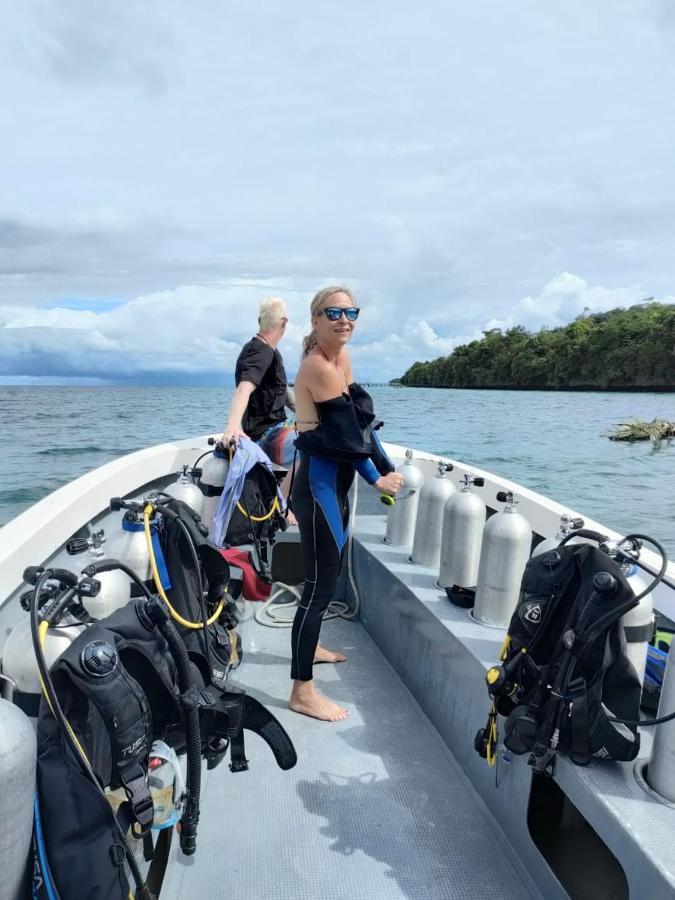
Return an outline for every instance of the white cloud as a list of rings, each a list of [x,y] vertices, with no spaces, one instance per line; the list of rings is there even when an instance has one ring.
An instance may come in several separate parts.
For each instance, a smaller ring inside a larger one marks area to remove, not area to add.
[[[309,330],[309,294],[300,293],[277,282],[273,288],[258,280],[249,284],[203,286],[187,285],[174,290],[143,296],[102,313],[64,308],[0,307],[0,355],[3,361],[0,375],[85,375],[114,377],[154,373],[231,374],[242,344],[256,331],[257,308],[262,297],[273,292],[285,298],[291,320],[281,349],[291,374],[297,368],[303,335]],[[381,305],[366,304],[352,352],[361,378],[375,379],[396,377],[417,359],[449,354],[460,339],[441,337],[428,322],[410,317],[397,332],[389,328],[397,318],[390,302],[387,329],[381,334]]]
[[[185,285],[175,290],[146,295],[103,312],[63,308],[0,307],[0,376],[37,377],[143,378],[182,375],[187,378],[231,375],[242,344],[255,333],[259,302],[265,295],[278,294],[285,298],[291,320],[281,349],[290,375],[294,374],[299,360],[302,336],[308,331],[310,293],[293,288],[291,281],[270,283],[260,280],[207,286]],[[522,326],[532,330],[563,325],[588,309],[593,313],[642,301],[644,293],[636,287],[611,289],[589,285],[583,278],[565,272],[548,282],[538,295],[523,297],[504,318],[485,320],[477,309],[468,328],[463,324],[461,332],[444,336],[426,319],[409,315],[408,304],[397,300],[365,302],[351,351],[357,376],[364,380],[386,380],[401,375],[413,362],[448,355],[460,344],[480,338],[484,328]],[[675,302],[675,297],[666,297],[661,302]]]
[[[552,328],[566,324],[586,311],[594,313],[603,312],[613,308],[630,306],[653,297],[647,298],[644,290],[636,286],[625,288],[607,288],[599,286],[591,286],[581,277],[566,272],[557,276],[547,283],[539,295],[525,297],[516,304],[505,318],[491,318],[486,325],[486,329],[498,327],[504,329],[523,324],[528,330],[538,330],[544,326]],[[675,302],[675,296],[660,297],[660,302]]]

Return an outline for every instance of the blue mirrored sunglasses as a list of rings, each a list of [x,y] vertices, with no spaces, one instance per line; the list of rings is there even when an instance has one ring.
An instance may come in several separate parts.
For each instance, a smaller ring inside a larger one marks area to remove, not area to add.
[[[326,315],[327,320],[334,322],[339,320],[343,313],[347,319],[352,322],[357,320],[361,309],[357,307],[349,307],[345,308],[339,307],[327,307],[319,311]]]

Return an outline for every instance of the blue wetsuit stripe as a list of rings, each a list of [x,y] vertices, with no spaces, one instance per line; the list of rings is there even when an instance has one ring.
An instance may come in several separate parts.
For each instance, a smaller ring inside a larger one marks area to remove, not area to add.
[[[358,472],[364,479],[369,484],[373,485],[379,479],[379,473],[370,458],[358,461],[355,465],[355,467]]]
[[[343,550],[349,530],[343,527],[343,520],[337,494],[337,465],[335,461],[318,457],[310,457],[309,472],[309,483],[312,494],[323,512],[339,551]]]

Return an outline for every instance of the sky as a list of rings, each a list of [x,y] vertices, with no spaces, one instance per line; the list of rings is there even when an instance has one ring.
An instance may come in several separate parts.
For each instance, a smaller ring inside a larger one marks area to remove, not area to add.
[[[675,5],[669,0],[523,0],[462,3],[343,0],[339,3],[149,0],[139,5],[110,0],[3,0],[0,17],[0,381],[221,383],[231,377],[240,347],[255,331],[259,300],[273,294],[287,301],[291,321],[281,349],[291,376],[297,367],[311,297],[319,287],[338,282],[351,286],[363,311],[351,347],[356,376],[370,381],[398,377],[413,361],[445,355],[490,327],[561,325],[582,312],[635,304],[648,297],[675,303]]]

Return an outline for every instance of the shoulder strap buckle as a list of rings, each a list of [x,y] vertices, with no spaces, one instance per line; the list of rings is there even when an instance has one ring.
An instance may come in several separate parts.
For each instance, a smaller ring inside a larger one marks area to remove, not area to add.
[[[140,827],[142,835],[149,830],[153,823],[154,817],[154,806],[151,794],[147,782],[146,775],[139,763],[135,763],[125,767],[119,773],[120,782],[127,796],[134,819]]]

